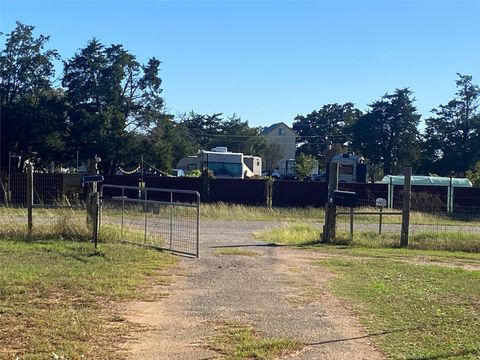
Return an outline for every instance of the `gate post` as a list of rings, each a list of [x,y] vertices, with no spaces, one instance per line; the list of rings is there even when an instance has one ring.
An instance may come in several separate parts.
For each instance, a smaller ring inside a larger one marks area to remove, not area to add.
[[[331,162],[329,165],[329,180],[327,202],[326,207],[325,220],[325,224],[323,228],[322,241],[324,243],[329,243],[333,239],[335,239],[336,217],[336,207],[333,202],[334,195],[334,191],[338,189],[338,163]]]

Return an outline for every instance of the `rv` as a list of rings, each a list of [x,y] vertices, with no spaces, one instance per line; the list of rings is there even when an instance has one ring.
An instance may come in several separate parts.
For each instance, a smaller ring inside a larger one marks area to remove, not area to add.
[[[352,153],[346,153],[340,154],[334,156],[331,161],[333,163],[338,163],[339,167],[338,176],[338,182],[346,182],[350,183],[355,182],[367,182],[367,166],[364,158],[359,156]],[[327,163],[327,180],[328,178],[328,173],[329,167]]]
[[[177,169],[182,169],[186,172],[196,169],[203,170],[207,169],[213,172],[214,176],[217,178],[241,178],[250,177],[256,175],[260,175],[261,163],[261,158],[256,156],[244,156],[243,153],[237,153],[229,152],[226,147],[216,147],[208,151],[202,150],[195,156],[188,156],[181,159],[177,165]]]

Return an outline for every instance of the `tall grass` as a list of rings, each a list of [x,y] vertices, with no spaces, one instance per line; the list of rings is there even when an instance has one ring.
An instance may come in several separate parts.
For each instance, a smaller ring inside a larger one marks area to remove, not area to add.
[[[286,221],[323,222],[325,214],[324,208],[316,208],[312,207],[302,208],[287,208],[230,204],[220,202],[218,203],[205,203],[201,204],[201,216],[203,219],[228,220],[259,220],[266,221],[270,220],[275,221],[281,220]],[[411,224],[428,224],[457,225],[461,224],[476,225],[480,225],[480,214],[469,214],[465,215],[459,214],[431,213],[425,213],[411,210],[410,219]],[[73,210],[76,208],[53,208],[47,209],[35,208],[35,216],[52,217],[61,216],[66,211],[77,211],[78,216],[86,216],[85,210]],[[372,214],[355,215],[355,222],[372,223],[378,223],[379,217],[377,208],[367,207],[356,208],[354,212],[371,212]],[[0,207],[0,217],[7,219],[11,217],[26,217],[26,209],[15,207]],[[148,210],[159,216],[169,216],[169,209],[168,207],[149,204]],[[383,223],[400,224],[402,220],[400,212],[398,211],[398,215],[383,215]],[[145,211],[144,206],[132,205],[128,205],[125,209],[126,213],[137,213]],[[120,214],[121,210],[118,207],[105,203],[105,208],[111,214]],[[339,220],[349,217],[348,215],[338,215]],[[389,208],[384,211],[391,212]],[[85,215],[81,215],[82,211]]]
[[[232,204],[224,204],[226,203],[221,203],[208,204],[206,203],[201,205],[201,219],[238,220],[278,220],[289,221],[293,220],[314,221],[323,221],[325,212],[323,208],[315,208],[311,207],[305,208],[277,208],[262,206],[251,206]]]
[[[264,241],[277,244],[300,245],[305,245],[317,243],[320,241],[321,235],[321,231],[313,226],[306,224],[301,223],[297,224],[285,224],[277,228],[265,231],[254,233],[255,237]]]
[[[422,232],[410,236],[409,244],[409,248],[413,249],[432,250],[465,251],[463,252],[480,252],[480,234],[452,232]],[[273,229],[256,233],[253,235],[257,238],[271,243],[297,245],[307,245],[320,242],[321,236],[321,230],[309,224],[284,224],[283,226]],[[336,238],[333,242],[334,245],[343,245],[355,247],[372,248],[398,248],[400,244],[400,235],[389,233],[380,235],[376,232],[367,231],[363,232],[355,232],[352,240],[349,233],[343,232],[338,232]]]
[[[92,225],[87,222],[87,215],[85,210],[81,210],[74,208],[69,208],[33,209],[33,224],[31,237],[28,235],[27,220],[27,210],[18,208],[9,208],[10,213],[5,216],[5,209],[3,214],[0,214],[0,222],[2,222],[0,229],[0,238],[7,239],[34,240],[41,240],[54,238],[59,239],[75,241],[88,241],[92,239],[93,235]],[[99,240],[105,242],[112,242],[120,240],[120,226],[104,226],[99,233]],[[129,229],[125,231],[136,238],[140,237],[139,231],[133,229]]]

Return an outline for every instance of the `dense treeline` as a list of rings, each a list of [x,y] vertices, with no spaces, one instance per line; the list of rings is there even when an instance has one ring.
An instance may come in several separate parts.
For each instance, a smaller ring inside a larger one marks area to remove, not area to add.
[[[162,94],[159,59],[152,58],[143,64],[119,43],[107,46],[94,38],[70,58],[62,60],[63,68],[60,74],[56,74],[54,65],[62,59],[56,50],[47,49],[48,36],[34,36],[34,27],[19,23],[6,37],[0,58],[0,104],[1,108],[0,145],[0,168],[6,169],[11,151],[19,161],[15,166],[20,166],[27,158],[34,159],[38,167],[47,167],[52,161],[57,165],[75,165],[77,156],[82,160],[93,158],[95,154],[102,158],[102,171],[110,174],[120,167],[127,169],[135,167],[141,156],[160,170],[168,172],[182,156],[196,153],[197,149],[207,149],[219,145],[226,146],[233,151],[272,157],[272,148],[261,135],[261,128],[254,128],[237,116],[224,117],[221,113],[203,115],[192,112],[176,118],[166,111]],[[457,90],[451,101],[432,110],[430,117],[425,119],[425,130],[423,134],[419,131],[421,116],[415,108],[413,93],[409,88],[398,89],[372,102],[365,114],[352,104],[327,104],[305,116],[299,115],[293,120],[293,128],[299,135],[297,152],[316,157],[322,167],[335,153],[349,150],[362,154],[370,164],[372,178],[399,172],[403,166],[414,166],[415,173],[447,175],[465,175],[469,170],[476,173],[480,166],[480,114],[479,109],[480,89],[470,76],[458,74]]]

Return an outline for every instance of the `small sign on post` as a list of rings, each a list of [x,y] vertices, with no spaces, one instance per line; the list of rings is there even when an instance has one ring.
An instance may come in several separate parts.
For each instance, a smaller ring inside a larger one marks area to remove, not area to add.
[[[88,176],[84,176],[82,179],[82,186],[85,186],[85,184],[88,184],[102,182],[104,181],[104,177],[101,175],[90,175]]]
[[[379,215],[379,235],[381,235],[382,231],[382,216],[383,208],[387,206],[387,200],[383,198],[377,198],[376,201],[376,206],[379,207],[380,214]]]

